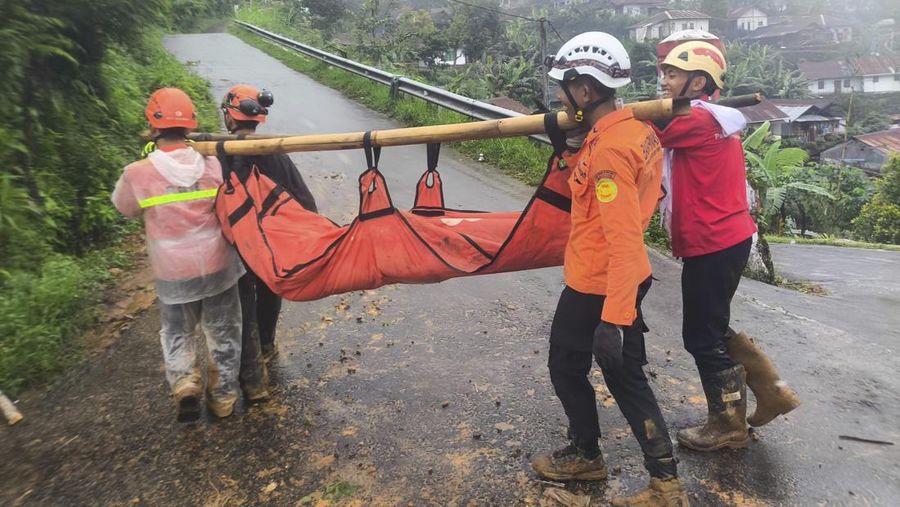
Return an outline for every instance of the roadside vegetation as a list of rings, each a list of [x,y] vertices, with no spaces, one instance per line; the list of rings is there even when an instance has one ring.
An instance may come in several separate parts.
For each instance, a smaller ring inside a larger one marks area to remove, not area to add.
[[[34,382],[38,382],[80,356],[82,345],[78,339],[96,319],[98,306],[117,269],[130,263],[120,244],[122,239],[139,231],[140,224],[124,222],[109,202],[110,191],[123,166],[139,157],[142,144],[138,134],[145,126],[143,111],[148,93],[161,86],[177,86],[186,90],[198,104],[203,128],[216,129],[218,121],[207,83],[181,66],[161,45],[163,30],[189,31],[195,22],[228,14],[232,5],[222,0],[150,0],[138,3],[122,0],[104,2],[35,0],[0,4],[0,59],[6,72],[0,78],[10,101],[0,127],[0,280],[0,389],[13,393]]]

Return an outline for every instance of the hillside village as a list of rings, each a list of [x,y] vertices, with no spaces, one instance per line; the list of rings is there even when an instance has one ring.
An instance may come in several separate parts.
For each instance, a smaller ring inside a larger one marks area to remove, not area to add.
[[[540,73],[535,70],[541,60],[539,32],[544,18],[550,52],[564,39],[586,30],[602,30],[627,40],[635,65],[635,83],[625,98],[647,98],[655,93],[655,44],[680,30],[699,30],[713,33],[725,42],[730,52],[729,95],[761,91],[769,100],[743,111],[752,127],[769,121],[772,134],[780,136],[786,144],[804,147],[816,158],[837,162],[843,150],[830,149],[847,139],[858,154],[841,160],[875,174],[900,141],[900,106],[900,52],[898,48],[896,9],[888,1],[818,2],[803,0],[734,1],[600,0],[501,0],[470,2],[443,0],[394,1],[346,0],[344,8],[362,15],[370,14],[371,34],[360,34],[359,26],[338,20],[325,31],[335,48],[352,54],[354,49],[380,47],[376,63],[409,67],[411,58],[418,60],[416,71],[452,90],[524,113],[555,106],[556,89],[549,90],[550,104],[543,105]],[[381,45],[373,44],[378,38],[388,40]],[[316,2],[305,2],[311,8]]]

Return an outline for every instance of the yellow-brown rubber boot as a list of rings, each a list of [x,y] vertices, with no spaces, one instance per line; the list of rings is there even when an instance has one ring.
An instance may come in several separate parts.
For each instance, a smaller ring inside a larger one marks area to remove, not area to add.
[[[648,488],[640,491],[633,496],[614,498],[610,504],[616,507],[689,507],[689,502],[687,494],[678,478],[661,479],[659,478],[651,478]]]
[[[234,406],[237,400],[237,395],[233,394],[222,396],[214,397],[207,392],[207,406],[214,415],[219,418],[223,418],[231,416],[233,412]]]
[[[191,374],[178,380],[173,388],[173,396],[176,407],[176,420],[179,422],[193,422],[200,418],[201,408],[200,398],[202,393],[199,375]]]
[[[708,404],[708,422],[702,426],[680,430],[676,434],[677,441],[683,446],[696,451],[712,451],[723,448],[743,448],[748,446],[749,439],[746,418],[746,397],[745,374],[743,366],[737,365],[726,370],[709,375],[700,376]]]
[[[727,352],[732,359],[744,366],[746,373],[746,381],[756,400],[756,410],[746,419],[750,425],[756,427],[764,425],[780,415],[786,414],[800,405],[800,400],[796,393],[785,382],[781,380],[772,362],[760,348],[744,333],[740,332],[726,340]]]
[[[542,477],[557,481],[582,480],[603,480],[607,478],[608,472],[602,453],[598,453],[593,459],[587,457],[582,450],[578,449],[575,445],[571,444],[564,448],[551,452],[544,453],[533,459],[532,466],[536,473]]]

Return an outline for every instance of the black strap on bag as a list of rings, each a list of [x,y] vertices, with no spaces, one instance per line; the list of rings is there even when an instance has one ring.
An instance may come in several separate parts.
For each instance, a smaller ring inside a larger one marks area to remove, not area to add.
[[[216,144],[216,153],[222,169],[222,174],[225,186],[225,193],[229,195],[234,194],[234,189],[230,177],[232,170],[232,157],[227,154],[224,147],[225,141],[218,141]]]
[[[367,168],[370,170],[377,170],[379,160],[381,151],[381,146],[373,146],[371,140],[371,131],[364,132],[363,145],[367,163]]]
[[[557,113],[548,113],[544,115],[544,122],[545,130],[551,142],[556,156],[560,156],[567,148],[565,133],[559,126]]]
[[[427,168],[429,172],[436,171],[438,163],[441,144],[439,143],[428,143],[427,146]]]

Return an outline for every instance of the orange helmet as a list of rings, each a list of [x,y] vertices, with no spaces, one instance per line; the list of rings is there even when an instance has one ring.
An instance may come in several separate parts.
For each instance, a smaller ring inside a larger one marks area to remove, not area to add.
[[[267,108],[275,102],[272,93],[264,89],[261,91],[255,87],[249,85],[241,84],[236,85],[229,89],[222,101],[221,106],[223,113],[227,114],[236,120],[243,121],[254,121],[260,123],[264,123],[268,112]]]
[[[198,124],[196,114],[190,97],[182,90],[175,88],[163,88],[154,92],[150,97],[145,111],[145,115],[151,127],[160,129],[171,128],[179,128],[195,129]]]

